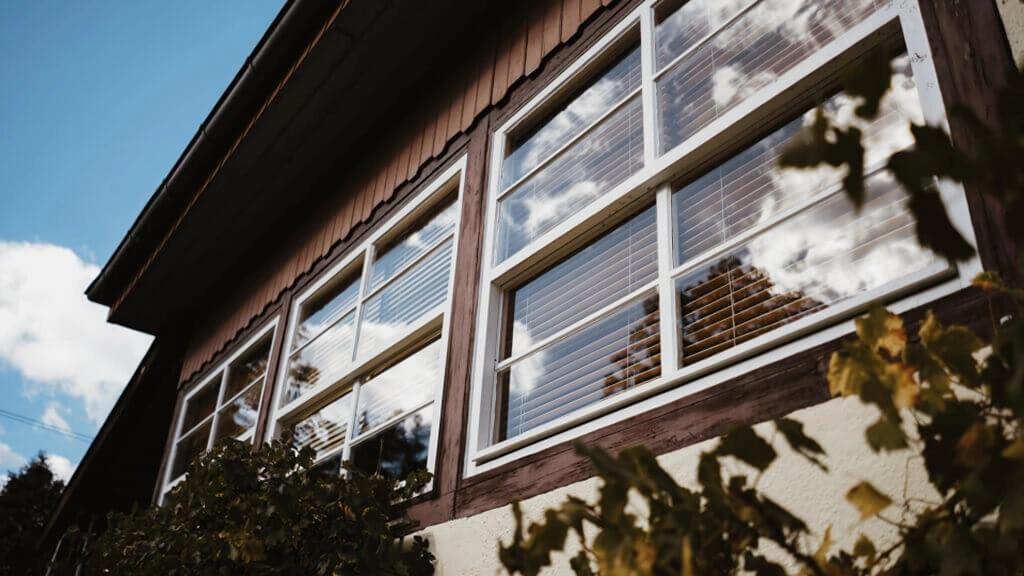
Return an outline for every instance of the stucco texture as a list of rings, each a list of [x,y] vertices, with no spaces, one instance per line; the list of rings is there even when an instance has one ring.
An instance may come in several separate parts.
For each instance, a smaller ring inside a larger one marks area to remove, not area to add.
[[[759,487],[808,523],[816,533],[815,541],[808,543],[811,550],[816,549],[824,530],[830,526],[832,539],[849,550],[860,533],[884,542],[895,536],[891,526],[875,518],[859,523],[859,513],[843,498],[848,489],[860,481],[868,480],[899,503],[907,496],[935,501],[938,497],[931,489],[919,459],[911,459],[909,452],[885,455],[873,454],[864,441],[864,428],[875,419],[875,410],[862,405],[858,399],[836,399],[824,404],[793,413],[791,417],[804,422],[807,433],[820,442],[828,452],[827,463],[832,473],[825,474],[789,449],[780,437],[773,440],[780,459],[760,478]],[[508,506],[431,527],[421,533],[430,539],[440,576],[502,574],[497,558],[498,540],[509,541],[515,524]],[[522,503],[525,517],[537,520],[544,509],[559,505],[569,493],[594,501],[599,481],[591,479],[528,499]],[[660,463],[682,484],[696,487],[696,471],[700,453],[711,445],[712,440],[661,456]],[[567,559],[571,552],[562,556],[545,574],[571,575]],[[755,427],[763,436],[770,437],[774,428],[770,422]],[[895,506],[884,512],[890,519],[898,519],[902,510]],[[735,463],[734,471],[745,472],[742,464]]]
[[[996,0],[997,5],[1005,27],[1007,36],[1016,62],[1018,67],[1024,67],[1024,0]]]

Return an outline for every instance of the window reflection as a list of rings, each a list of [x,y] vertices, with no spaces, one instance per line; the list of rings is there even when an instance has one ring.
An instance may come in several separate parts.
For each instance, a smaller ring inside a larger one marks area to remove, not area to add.
[[[283,406],[293,401],[309,390],[322,383],[333,383],[342,377],[351,365],[355,333],[355,313],[352,312],[299,351],[294,353],[288,364],[287,380],[280,401]]]
[[[657,293],[652,293],[627,304],[613,313],[514,363],[509,370],[501,374],[499,385],[503,404],[498,411],[502,419],[500,434],[502,439],[513,437],[568,413],[624,390],[638,386],[660,375],[660,327]]]
[[[408,417],[400,422],[365,441],[353,446],[351,453],[351,461],[356,468],[368,474],[380,473],[394,478],[404,478],[410,473],[427,467],[432,420],[432,408],[428,407]]]
[[[369,288],[371,292],[392,278],[409,264],[434,247],[437,242],[454,231],[458,216],[456,204],[452,203],[428,218],[422,226],[414,226],[412,231],[398,238],[391,244],[379,248],[380,254],[373,263]]]
[[[437,382],[442,378],[441,356],[442,352],[440,340],[434,342],[374,376],[360,387],[358,417],[356,431],[357,435],[365,434],[383,423],[404,413],[409,412],[433,397]]]
[[[657,94],[661,149],[665,152],[679,144],[761,88],[767,85],[871,14],[884,0],[763,0],[731,22],[731,18],[752,2],[732,0],[694,0],[684,4],[672,15],[663,15],[656,28],[657,61],[660,68],[688,50],[693,51],[662,75],[657,82]]]
[[[336,400],[319,411],[295,424],[292,428],[295,446],[300,447],[309,446],[314,449],[318,457],[341,447],[345,442],[348,431],[348,425],[352,412],[352,393],[346,393]]]

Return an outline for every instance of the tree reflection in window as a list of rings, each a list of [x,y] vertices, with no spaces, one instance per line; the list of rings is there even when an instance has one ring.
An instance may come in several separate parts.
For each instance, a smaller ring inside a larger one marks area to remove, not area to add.
[[[427,467],[427,462],[432,421],[432,407],[428,407],[406,418],[369,439],[352,447],[351,460],[354,466],[365,473],[372,474],[378,472],[396,478],[404,478],[412,472]]]

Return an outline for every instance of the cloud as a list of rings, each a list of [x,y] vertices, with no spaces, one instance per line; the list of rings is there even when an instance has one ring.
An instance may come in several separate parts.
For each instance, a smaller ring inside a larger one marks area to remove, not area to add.
[[[41,418],[42,423],[57,429],[68,435],[72,432],[71,427],[61,414],[63,412],[69,412],[69,410],[56,402],[50,402],[47,406]]]
[[[68,458],[55,454],[47,454],[47,460],[48,466],[55,477],[67,483],[70,479],[76,469],[77,465],[71,463]]]
[[[151,340],[149,336],[106,323],[104,307],[88,302],[83,292],[99,270],[97,266],[84,262],[70,249],[50,244],[0,241],[0,363],[9,365],[20,372],[31,385],[25,392],[30,395],[45,392],[64,394],[80,400],[90,421],[98,423],[103,420],[132,373]]]
[[[16,471],[25,465],[28,461],[25,457],[17,453],[8,445],[0,441],[0,470],[7,471]]]

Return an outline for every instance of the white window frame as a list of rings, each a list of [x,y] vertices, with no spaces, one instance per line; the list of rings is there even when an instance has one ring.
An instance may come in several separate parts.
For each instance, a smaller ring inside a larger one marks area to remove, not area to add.
[[[224,399],[228,368],[235,360],[247,352],[271,331],[270,352],[267,359],[267,368],[263,375],[264,380],[257,412],[262,412],[263,406],[267,399],[267,390],[274,347],[279,335],[276,329],[279,324],[279,317],[275,316],[226,359],[216,365],[184,394],[180,395],[178,412],[174,426],[174,436],[169,450],[162,481],[162,487],[159,499],[161,503],[170,490],[185,478],[186,474],[171,478],[174,460],[177,454],[178,445],[183,433],[182,427],[188,401],[215,380],[219,380],[217,398],[213,411],[210,417],[211,429],[207,439],[206,451],[212,448],[219,418],[225,401],[233,398]],[[236,438],[238,440],[251,443],[255,442],[255,431],[258,426],[258,421],[255,426]],[[248,384],[237,394],[242,394],[255,380]],[[193,429],[198,428],[198,423]]]
[[[856,57],[864,46],[884,41],[877,36],[899,28],[909,54],[925,122],[949,129],[924,23],[916,1],[892,2],[882,7],[738,105],[723,114],[676,147],[658,156],[654,58],[654,0],[644,1],[506,121],[492,134],[484,232],[482,272],[474,352],[465,475],[472,476],[693,394],[767,364],[854,332],[853,315],[875,302],[886,301],[890,309],[900,313],[966,287],[982,267],[978,257],[952,268],[942,262],[796,321],[688,367],[677,366],[675,279],[688,265],[674,265],[671,218],[672,182],[696,172],[716,151],[732,145],[738,132],[779,111],[795,111],[792,100],[801,99],[816,83],[835,77],[835,69]],[[499,349],[506,289],[527,278],[531,278],[547,264],[573,252],[622,218],[614,214],[652,202],[657,204],[660,316],[672,320],[672,330],[661,330],[662,351],[661,376],[634,389],[627,390],[498,443],[494,436],[496,375],[510,360],[500,361]],[[541,105],[564,96],[616,42],[640,26],[644,146],[644,167],[502,262],[494,262],[499,197],[503,196],[501,173],[507,136],[526,122]],[[954,226],[972,244],[977,245],[964,191],[959,184],[940,180],[938,187]],[[749,233],[725,242],[717,251],[726,252],[752,237]]]
[[[461,215],[467,157],[463,155],[412,197],[397,213],[390,217],[357,246],[300,293],[293,301],[289,314],[289,323],[281,356],[270,419],[274,437],[280,436],[287,427],[314,413],[342,396],[339,392],[351,386],[352,410],[345,439],[341,447],[319,455],[317,463],[340,456],[348,461],[353,446],[377,437],[378,433],[431,404],[433,408],[427,465],[427,470],[434,473],[440,428],[448,353],[452,299],[461,225]],[[280,406],[280,399],[287,384],[288,363],[292,353],[292,341],[299,322],[302,305],[322,287],[342,274],[351,273],[359,269],[359,291],[356,301],[355,360],[336,381],[319,383],[285,406]],[[359,327],[362,321],[363,304],[450,239],[453,244],[446,299],[424,315],[398,340],[376,349],[369,357],[359,351]],[[441,346],[441,377],[437,383],[431,400],[377,425],[371,432],[354,439],[354,429],[357,418],[359,388],[365,377],[377,368],[399,362],[411,353],[432,342],[436,332]],[[407,264],[392,278],[371,290],[369,285],[376,247],[396,234],[400,234],[419,217],[433,208],[454,191],[456,220],[453,231],[437,242],[434,247]]]

